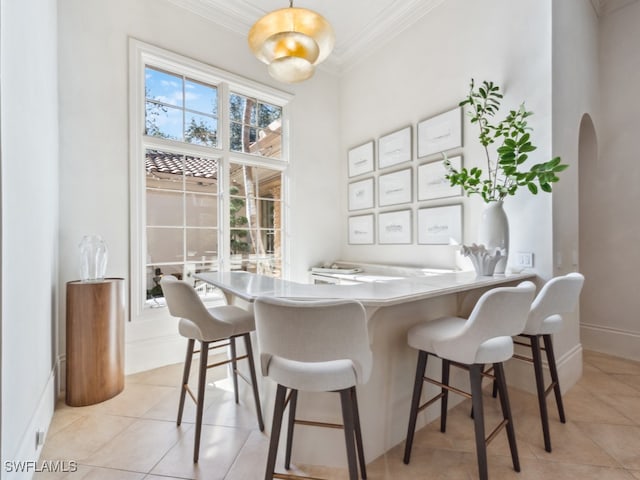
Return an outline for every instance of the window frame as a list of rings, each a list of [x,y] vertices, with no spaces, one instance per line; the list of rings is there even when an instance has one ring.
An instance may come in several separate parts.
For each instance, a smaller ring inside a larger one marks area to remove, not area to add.
[[[145,307],[146,277],[146,178],[144,166],[145,150],[152,149],[215,159],[218,163],[218,227],[219,271],[230,270],[230,254],[228,246],[230,240],[229,215],[229,167],[232,163],[263,167],[281,171],[282,175],[281,199],[282,205],[282,278],[288,278],[290,269],[288,224],[289,214],[289,182],[288,169],[290,162],[289,150],[290,128],[288,104],[294,96],[287,93],[201,62],[132,38],[129,42],[129,121],[130,233],[129,237],[130,267],[130,320],[142,319],[150,309]],[[217,86],[218,91],[218,148],[145,135],[145,66],[176,73],[205,84]],[[230,150],[230,120],[228,100],[231,92],[251,97],[282,108],[282,121],[281,158],[277,159]]]

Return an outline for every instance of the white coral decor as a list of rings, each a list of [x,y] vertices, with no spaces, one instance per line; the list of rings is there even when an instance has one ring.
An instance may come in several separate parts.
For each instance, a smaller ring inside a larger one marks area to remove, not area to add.
[[[497,248],[491,251],[487,250],[484,245],[478,245],[474,243],[470,246],[462,245],[460,250],[465,257],[470,257],[477,274],[483,276],[492,276],[497,263],[504,254],[501,248]]]

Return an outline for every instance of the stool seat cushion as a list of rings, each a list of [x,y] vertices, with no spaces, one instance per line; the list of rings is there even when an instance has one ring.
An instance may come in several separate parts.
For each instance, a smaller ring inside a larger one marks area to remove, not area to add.
[[[318,362],[301,362],[272,355],[266,367],[266,375],[281,385],[297,390],[322,392],[346,389],[355,386],[357,382],[357,374],[352,361],[348,359],[343,359]]]
[[[513,341],[512,336],[501,336],[487,340],[480,345],[476,353],[475,363],[480,364],[489,364],[503,362],[511,358],[514,352]]]
[[[253,314],[239,307],[226,305],[206,309],[213,321],[203,321],[198,324],[186,318],[181,318],[179,324],[179,333],[185,337],[208,342],[227,338],[238,335],[244,334],[255,330],[255,322]]]
[[[562,324],[562,315],[555,314],[547,317],[542,320],[539,324],[535,325],[531,325],[527,324],[522,334],[531,335],[544,335],[556,333],[561,328]]]
[[[465,342],[464,333],[467,327],[468,320],[460,317],[444,317],[419,324],[409,330],[407,336],[408,344],[413,348],[431,353],[445,359],[467,364],[476,363],[494,363],[506,361],[513,355],[513,342],[510,336],[499,336],[488,339],[478,345],[471,342]]]
[[[413,327],[408,331],[407,338],[408,344],[413,348],[431,353],[437,354],[435,344],[440,339],[451,338],[460,334],[467,320],[459,317],[443,317],[430,321],[421,323]]]

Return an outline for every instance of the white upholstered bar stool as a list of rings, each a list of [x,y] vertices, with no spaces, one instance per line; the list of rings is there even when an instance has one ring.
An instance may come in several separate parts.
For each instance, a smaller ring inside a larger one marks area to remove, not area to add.
[[[512,336],[522,331],[535,293],[535,285],[530,282],[523,282],[516,287],[500,287],[487,291],[480,297],[468,319],[457,317],[445,317],[413,326],[407,334],[408,344],[419,351],[404,457],[404,464],[409,463],[418,412],[441,398],[441,431],[445,433],[448,395],[449,390],[472,399],[474,415],[476,450],[480,480],[486,480],[488,476],[486,446],[502,428],[506,428],[514,470],[520,471],[516,440],[502,363],[513,356],[513,343]],[[504,420],[485,438],[481,381],[484,364],[493,364]],[[449,385],[450,364],[469,370],[471,390],[470,394]],[[442,381],[440,382],[425,376],[428,355],[439,357],[442,361]],[[420,402],[424,380],[441,387],[441,392],[421,406]]]
[[[267,298],[258,298],[254,304],[254,310],[262,374],[276,381],[277,387],[273,420],[265,479],[280,478],[301,478],[294,475],[275,473],[275,465],[284,409],[289,403],[289,419],[285,463],[285,468],[290,469],[291,453],[294,425],[325,426],[344,429],[349,473],[349,480],[357,479],[358,472],[357,461],[359,460],[362,479],[367,478],[355,386],[368,380],[371,372],[372,358],[368,336],[366,314],[363,306],[357,301],[343,300],[301,301]],[[343,421],[343,425],[297,420],[295,414],[298,390],[313,392],[336,392],[340,394]],[[292,391],[287,399],[287,390]]]
[[[551,335],[559,330],[562,325],[562,314],[571,312],[576,308],[585,278],[579,273],[570,273],[566,275],[553,278],[544,285],[534,300],[525,326],[520,336],[528,339],[529,343],[522,342],[516,339],[514,343],[531,348],[532,358],[517,354],[513,357],[533,363],[545,448],[546,452],[551,452],[551,446],[546,398],[549,392],[554,391],[559,416],[562,423],[566,422]],[[552,384],[545,388],[544,382],[541,350],[545,350]],[[543,341],[544,349],[540,345],[540,337]]]
[[[177,419],[177,425],[181,424],[185,398],[187,391],[196,404],[194,455],[194,462],[198,461],[206,385],[206,369],[231,363],[234,385],[235,400],[238,404],[238,375],[252,386],[259,428],[263,432],[264,426],[257,384],[250,332],[256,329],[253,314],[241,308],[231,305],[206,308],[192,285],[165,274],[160,282],[170,314],[175,317],[179,317],[179,333],[188,340]],[[188,384],[192,359],[194,352],[195,341],[200,342],[200,355],[197,398],[193,394]],[[230,346],[231,359],[208,365],[208,356],[210,348],[221,348]],[[245,358],[248,360],[251,379],[246,379],[237,369],[237,361]],[[235,341],[237,337],[243,337],[245,342],[246,355],[237,358]],[[212,345],[225,340],[227,343]]]

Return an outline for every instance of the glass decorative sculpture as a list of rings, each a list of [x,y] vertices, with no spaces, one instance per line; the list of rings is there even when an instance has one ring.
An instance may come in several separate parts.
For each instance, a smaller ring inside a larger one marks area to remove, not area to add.
[[[108,253],[106,245],[102,238],[98,235],[85,235],[82,239],[79,245],[80,253],[80,275],[83,282],[99,281],[104,279],[107,265]]]

